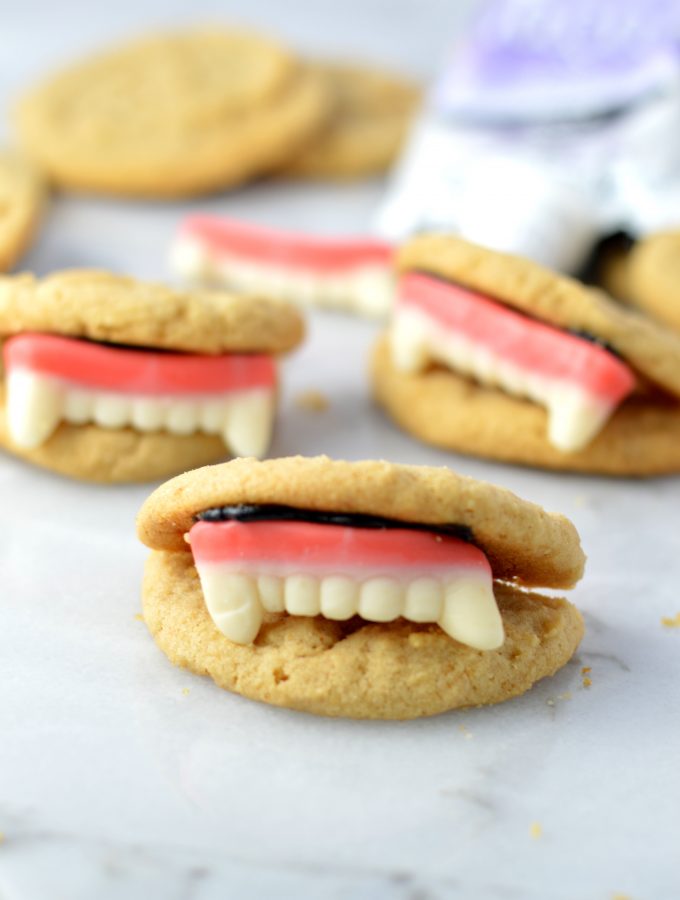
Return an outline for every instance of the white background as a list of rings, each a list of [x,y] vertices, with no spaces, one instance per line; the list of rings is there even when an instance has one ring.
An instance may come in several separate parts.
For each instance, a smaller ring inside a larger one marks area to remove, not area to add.
[[[587,575],[572,597],[585,613],[588,634],[574,663],[524,697],[495,708],[459,712],[409,724],[322,720],[245,701],[170,665],[154,645],[137,615],[144,550],[134,539],[133,518],[150,487],[87,487],[64,480],[2,455],[0,463],[0,748],[0,900],[114,900],[316,897],[430,900],[447,897],[555,900],[676,900],[680,894],[679,842],[680,630],[663,629],[660,619],[680,612],[680,487],[672,478],[643,482],[554,475],[457,457],[428,449],[401,434],[372,407],[364,372],[376,326],[321,312],[311,318],[308,344],[286,365],[284,402],[273,455],[325,452],[347,458],[375,457],[442,465],[499,483],[575,519],[589,555]],[[458,23],[463,7],[450,2],[321,2],[177,3],[32,3],[3,4],[0,33],[0,99],[6,107],[26,80],[92,46],[152,24],[197,20],[229,20],[262,25],[309,52],[364,55],[424,76],[433,71]],[[41,273],[71,265],[97,265],[153,278],[168,278],[167,245],[184,211],[201,208],[326,234],[367,231],[383,185],[368,183],[342,187],[260,185],[206,201],[174,205],[56,197],[38,244],[23,264]],[[308,387],[327,393],[332,405],[327,413],[305,413],[293,400]],[[592,687],[582,687],[582,666],[591,666]]]

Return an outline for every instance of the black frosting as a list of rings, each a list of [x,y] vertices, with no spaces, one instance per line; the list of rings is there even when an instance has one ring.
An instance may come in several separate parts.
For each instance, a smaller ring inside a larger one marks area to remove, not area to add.
[[[261,505],[240,504],[238,505],[210,508],[196,515],[198,521],[215,522],[234,520],[245,522],[274,521],[298,521],[372,529],[408,529],[450,535],[469,542],[473,540],[472,530],[467,526],[455,524],[430,524],[406,522],[365,514],[356,514],[306,510],[280,505],[269,504]]]

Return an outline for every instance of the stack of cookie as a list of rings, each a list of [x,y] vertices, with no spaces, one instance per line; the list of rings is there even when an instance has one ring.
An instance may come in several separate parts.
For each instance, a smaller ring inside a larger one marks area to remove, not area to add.
[[[24,95],[17,106],[15,121],[21,146],[30,164],[14,154],[0,155],[0,272],[9,269],[27,246],[36,226],[44,192],[40,175],[60,189],[149,198],[177,198],[220,192],[265,175],[302,178],[350,178],[384,173],[397,156],[420,97],[420,91],[407,79],[368,66],[304,61],[276,41],[252,33],[218,28],[205,29],[149,36],[100,53],[50,77]]]
[[[153,197],[182,197],[223,190],[267,173],[291,171],[297,175],[348,176],[384,171],[396,154],[419,95],[411,83],[370,69],[306,64],[278,43],[251,33],[212,29],[163,35],[136,41],[93,57],[49,78],[23,98],[18,109],[17,126],[25,150],[59,187],[114,194]]]

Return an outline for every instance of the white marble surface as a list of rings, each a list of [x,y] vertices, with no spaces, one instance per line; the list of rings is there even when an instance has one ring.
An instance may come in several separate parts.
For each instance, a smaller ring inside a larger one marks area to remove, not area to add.
[[[639,482],[552,475],[445,455],[400,435],[371,405],[363,373],[375,326],[330,314],[313,316],[308,344],[286,367],[286,390],[274,454],[325,452],[350,458],[381,456],[398,461],[441,464],[496,482],[575,519],[589,555],[587,576],[572,596],[586,616],[587,634],[577,658],[557,676],[510,704],[409,723],[328,721],[250,703],[169,665],[137,618],[144,549],[134,539],[133,519],[148,487],[94,487],[71,483],[2,455],[0,473],[0,900],[216,900],[220,898],[374,898],[378,900],[436,900],[447,897],[528,900],[676,900],[680,895],[680,765],[680,631],[662,628],[661,618],[680,612],[680,482],[669,479]],[[365,230],[382,186],[369,184],[346,188],[261,186],[199,204],[156,206],[59,197],[27,265],[41,272],[68,265],[102,265],[152,277],[167,277],[165,247],[183,210],[198,206],[331,233]],[[52,10],[41,36],[44,59],[57,58],[64,46],[131,22],[130,6],[113,6],[87,29],[67,3],[65,19]],[[10,18],[0,65],[7,93],[23,71],[40,68],[40,54],[20,59],[37,3],[27,3]],[[307,387],[322,390],[332,400],[329,412],[313,414],[297,408],[293,397]],[[252,7],[304,42],[307,25],[291,26],[276,4],[260,2]],[[403,3],[403,59],[426,65],[422,47],[407,42],[414,4]],[[347,23],[324,39],[349,44]],[[383,34],[376,52],[386,58],[395,50]],[[160,6],[151,4],[138,17],[159,17]],[[591,667],[592,687],[582,686],[583,666]],[[387,3],[368,4],[374,19]]]

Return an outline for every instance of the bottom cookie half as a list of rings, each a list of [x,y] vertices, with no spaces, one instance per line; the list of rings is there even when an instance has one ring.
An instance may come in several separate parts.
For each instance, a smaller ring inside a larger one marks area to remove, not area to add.
[[[142,482],[156,480],[194,468],[223,460],[230,456],[221,438],[204,434],[174,435],[164,432],[140,433],[131,428],[109,429],[92,424],[84,425],[73,425],[62,423],[45,443],[33,449],[22,448],[13,443],[8,433],[5,407],[0,386],[0,445],[14,455],[34,464],[66,476],[88,481],[104,483]]]
[[[437,714],[451,709],[500,702],[524,693],[539,679],[556,673],[574,653],[583,634],[583,621],[577,609],[563,599],[548,598],[496,584],[496,594],[507,637],[499,650],[480,652],[456,642],[434,625],[418,625],[402,620],[386,624],[367,623],[357,618],[345,622],[270,614],[253,645],[233,644],[217,630],[206,609],[198,577],[190,553],[153,551],[147,562],[143,591],[144,618],[158,645],[174,664],[211,677],[220,687],[263,702],[322,715],[382,719],[407,719]]]
[[[654,400],[641,397],[627,401],[615,414],[593,442],[579,452],[565,453],[552,446],[547,439],[547,412],[537,404],[512,397],[497,390],[486,388],[447,369],[437,367],[416,375],[399,372],[392,364],[387,338],[382,336],[375,349],[372,361],[372,383],[375,397],[398,425],[425,442],[461,453],[541,468],[625,476],[648,476],[680,472],[680,404],[662,399]]]

